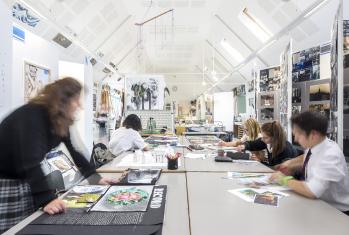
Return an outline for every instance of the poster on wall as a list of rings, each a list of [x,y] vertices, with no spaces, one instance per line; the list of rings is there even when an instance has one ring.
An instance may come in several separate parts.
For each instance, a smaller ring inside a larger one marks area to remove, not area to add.
[[[42,88],[50,82],[50,71],[49,69],[42,66],[39,66],[35,64],[30,62],[24,61],[24,96],[25,102],[26,102],[37,95]]]
[[[330,119],[329,126],[329,138],[336,142],[338,141],[338,18],[339,16],[337,12],[334,22],[331,34],[331,59],[330,63],[331,67],[331,73],[330,92],[331,90],[330,97],[330,102],[329,121]]]
[[[279,75],[280,71],[280,66],[276,66],[278,67],[267,68],[267,69],[260,70],[260,80],[259,78],[260,90],[261,92],[270,91],[275,91],[279,89],[279,83],[280,79]]]
[[[320,46],[316,46],[316,47],[311,48],[294,53],[293,55],[292,62],[293,60],[292,69],[292,81],[295,82],[300,82],[320,79]]]
[[[126,108],[128,111],[137,110],[164,110],[164,98],[165,82],[163,76],[141,75],[131,75],[126,77]]]
[[[256,118],[256,101],[255,96],[256,98],[255,85],[255,78],[253,78],[253,80],[247,83],[247,87],[248,87],[246,94],[247,106],[247,110],[246,110],[248,117],[255,118]]]

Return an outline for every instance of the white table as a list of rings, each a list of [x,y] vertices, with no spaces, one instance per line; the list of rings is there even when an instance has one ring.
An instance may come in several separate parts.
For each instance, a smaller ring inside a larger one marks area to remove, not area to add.
[[[263,234],[274,235],[331,235],[345,235],[349,234],[349,217],[322,201],[307,199],[291,192],[289,197],[280,199],[279,207],[266,206],[247,202],[226,191],[228,190],[240,187],[233,180],[221,179],[227,173],[215,173],[187,172],[189,203],[189,213],[191,221],[191,235],[198,235],[227,234],[238,234],[259,235]]]

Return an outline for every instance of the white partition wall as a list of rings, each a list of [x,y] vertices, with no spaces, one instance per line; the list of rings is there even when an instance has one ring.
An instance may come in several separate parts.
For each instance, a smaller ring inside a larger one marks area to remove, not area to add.
[[[225,127],[227,131],[233,131],[234,120],[234,116],[235,104],[233,92],[223,92],[219,93],[215,93],[214,96],[214,118],[213,116],[214,122],[222,122]]]
[[[4,1],[0,1],[0,33],[1,37],[0,50],[0,122],[4,116],[8,113],[10,109],[11,99],[11,89],[12,67],[12,30],[11,13],[6,5]]]
[[[79,151],[83,152],[85,156],[90,156],[92,149],[92,117],[93,119],[92,112],[92,103],[89,98],[91,94],[84,95],[86,94],[83,90],[81,97],[81,101],[82,107],[80,111],[78,112],[76,117],[77,121],[75,123],[72,128],[72,139],[75,143],[74,145]],[[92,84],[86,84],[85,81],[85,69],[84,64],[75,63],[71,62],[63,61],[59,61],[59,78],[69,76],[77,79],[82,85],[87,87],[88,89],[92,91],[92,85],[93,85],[92,78],[87,80]],[[85,124],[85,120],[91,120],[91,126],[86,128]]]

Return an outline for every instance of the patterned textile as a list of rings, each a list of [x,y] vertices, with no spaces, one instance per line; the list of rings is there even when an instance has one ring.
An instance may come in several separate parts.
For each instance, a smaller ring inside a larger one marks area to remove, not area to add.
[[[29,184],[22,181],[23,180],[9,179],[0,179],[0,234],[4,232],[13,226],[20,222],[35,211],[33,201]]]

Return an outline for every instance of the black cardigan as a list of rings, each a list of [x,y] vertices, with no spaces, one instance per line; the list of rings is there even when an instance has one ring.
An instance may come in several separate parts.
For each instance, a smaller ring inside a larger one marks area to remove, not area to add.
[[[267,152],[267,158],[268,162],[262,162],[265,164],[269,166],[274,166],[279,164],[285,161],[298,156],[302,154],[302,152],[296,149],[292,144],[287,141],[285,147],[282,152],[275,157],[273,159],[272,154],[269,150],[268,151],[267,145],[263,142],[261,138],[258,139],[253,141],[247,141],[244,143],[245,147],[245,150],[253,151],[257,151],[266,150]]]
[[[35,104],[27,104],[17,109],[3,120],[0,125],[0,178],[11,179],[21,179],[29,183],[33,197],[35,208],[45,205],[56,197],[54,188],[50,185],[41,168],[40,164],[47,153],[62,142],[66,145],[75,163],[85,178],[96,172],[95,170],[89,163],[86,158],[74,149],[69,136],[64,138],[58,136],[53,133],[47,110],[43,106]]]

